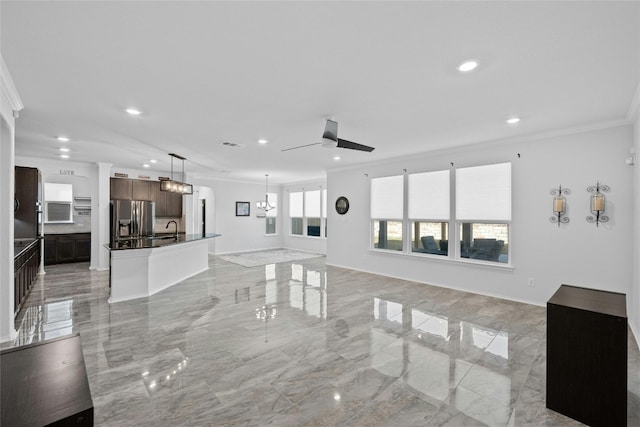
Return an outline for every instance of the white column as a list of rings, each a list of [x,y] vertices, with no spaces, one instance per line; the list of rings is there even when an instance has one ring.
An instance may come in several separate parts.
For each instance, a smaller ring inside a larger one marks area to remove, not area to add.
[[[112,163],[98,162],[92,192],[92,211],[91,228],[92,232],[91,269],[104,270],[109,270],[109,251],[103,246],[109,243],[110,237],[110,176]]]
[[[4,61],[0,55],[0,237],[0,288],[0,342],[9,341],[16,337],[14,318],[14,250],[13,246],[14,236],[14,190],[15,176],[14,172],[15,162],[15,119],[23,105]]]

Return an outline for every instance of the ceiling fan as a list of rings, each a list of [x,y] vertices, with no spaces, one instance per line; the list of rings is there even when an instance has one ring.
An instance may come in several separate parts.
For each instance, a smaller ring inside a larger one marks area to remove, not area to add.
[[[327,118],[325,129],[322,137],[322,141],[320,142],[294,147],[282,150],[282,152],[315,145],[321,145],[325,148],[342,148],[370,152],[376,148],[338,138],[338,122]]]

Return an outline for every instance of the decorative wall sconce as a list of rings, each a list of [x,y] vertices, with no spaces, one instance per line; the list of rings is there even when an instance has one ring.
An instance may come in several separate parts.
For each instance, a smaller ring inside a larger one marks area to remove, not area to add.
[[[552,189],[550,193],[554,196],[553,201],[553,210],[554,216],[550,217],[550,222],[557,223],[559,228],[561,223],[567,223],[570,221],[568,217],[563,215],[565,214],[567,205],[565,195],[571,194],[571,192],[568,188],[564,188],[560,185],[557,189]]]
[[[605,195],[601,192],[608,192],[610,188],[606,185],[603,185],[597,182],[596,186],[589,186],[587,189],[588,192],[592,194],[590,198],[590,208],[592,215],[587,216],[586,219],[589,222],[595,222],[597,227],[600,222],[607,222],[609,219],[609,217],[603,214],[605,211],[605,206],[606,202]]]

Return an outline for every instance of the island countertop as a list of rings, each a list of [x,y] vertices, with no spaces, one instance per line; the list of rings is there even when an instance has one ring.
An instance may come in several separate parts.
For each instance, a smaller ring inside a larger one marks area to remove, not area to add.
[[[111,251],[127,250],[132,249],[149,249],[174,245],[202,240],[221,236],[221,234],[213,233],[207,233],[205,234],[178,234],[177,236],[171,235],[162,235],[153,237],[149,237],[128,239],[124,239],[114,242],[113,247],[109,244],[104,245],[104,247]]]

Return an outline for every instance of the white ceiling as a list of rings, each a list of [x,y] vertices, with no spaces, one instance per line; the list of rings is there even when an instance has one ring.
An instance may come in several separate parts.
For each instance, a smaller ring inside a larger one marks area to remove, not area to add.
[[[151,157],[160,161],[150,169],[167,171],[170,151],[186,157],[185,169],[196,176],[259,181],[268,173],[273,184],[323,178],[328,169],[448,147],[624,119],[638,85],[640,73],[640,2],[356,2],[151,2],[30,2],[1,0],[1,52],[25,106],[17,122],[16,155],[55,159],[62,145],[70,147],[70,161],[110,162],[119,167],[140,169]],[[320,141],[326,116],[336,117],[341,138],[376,147],[372,153],[314,146],[286,152],[281,149]],[[461,74],[456,65],[472,57],[481,63],[475,73]],[[140,117],[129,117],[123,110],[131,105],[144,111]],[[514,114],[523,119],[516,127],[503,122]],[[245,145],[241,149],[220,146],[224,141]],[[63,145],[54,137],[65,134],[72,140]],[[261,137],[270,141],[265,146],[256,143]]]

